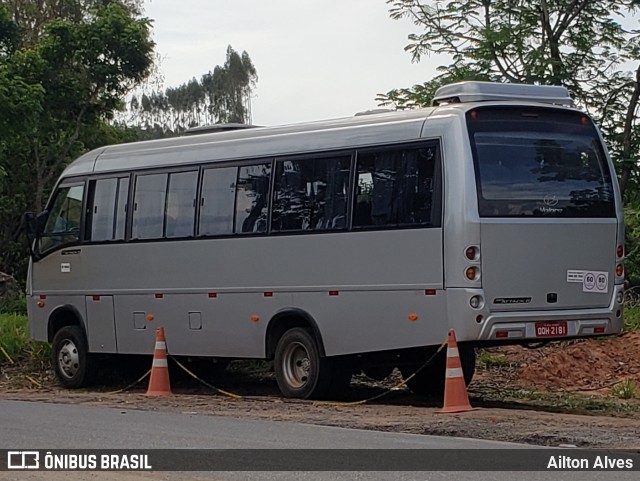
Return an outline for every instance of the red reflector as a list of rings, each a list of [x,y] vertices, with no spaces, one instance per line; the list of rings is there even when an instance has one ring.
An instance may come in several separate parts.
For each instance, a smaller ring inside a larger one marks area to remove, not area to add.
[[[329,296],[337,296],[339,295],[339,291],[329,291]]]
[[[93,301],[100,301],[100,296],[98,295],[93,295],[92,297]]]
[[[587,116],[583,116],[582,115],[581,120],[582,125],[586,125],[588,122],[588,118]]]
[[[507,338],[508,336],[508,331],[497,331],[496,334],[496,338]]]
[[[264,297],[273,297],[273,292],[264,292]]]
[[[593,332],[597,334],[601,334],[605,332],[605,327],[595,327],[593,331]]]
[[[624,250],[623,246],[618,246],[616,251],[617,255],[618,258],[622,258],[624,254]]]
[[[208,293],[208,297],[211,298],[217,298],[217,293]]]
[[[425,291],[425,295],[430,295],[428,296],[435,295],[436,295],[437,292],[436,289],[426,289]]]
[[[477,111],[471,111],[469,115],[472,120],[476,120],[477,118]]]
[[[161,299],[163,298],[163,294],[159,293],[156,293],[155,296],[156,299]]]
[[[44,300],[46,300],[47,296],[48,295],[41,295],[40,294],[39,299]]]

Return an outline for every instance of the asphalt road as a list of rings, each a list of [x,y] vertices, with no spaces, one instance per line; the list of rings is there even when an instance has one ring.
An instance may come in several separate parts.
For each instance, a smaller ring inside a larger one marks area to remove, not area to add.
[[[22,450],[77,449],[160,449],[164,448],[227,449],[373,449],[387,450],[408,449],[460,449],[460,456],[466,456],[463,450],[486,449],[496,450],[508,457],[528,446],[509,443],[446,437],[426,436],[368,431],[290,423],[247,420],[190,414],[166,413],[121,409],[15,401],[0,401],[0,449]],[[583,481],[618,480],[638,480],[638,472],[550,472],[546,471],[528,472],[485,471],[447,472],[355,472],[351,471],[331,472],[151,472],[26,472],[0,471],[0,480],[119,480],[126,481],[149,480],[198,480],[202,479],[225,480],[383,480],[396,479],[405,481],[430,480],[510,481],[516,479],[529,481],[550,480]]]

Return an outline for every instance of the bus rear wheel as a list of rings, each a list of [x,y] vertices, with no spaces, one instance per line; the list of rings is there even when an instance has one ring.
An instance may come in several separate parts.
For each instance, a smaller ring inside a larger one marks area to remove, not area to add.
[[[321,356],[314,336],[307,330],[303,328],[292,328],[284,333],[276,345],[274,369],[278,386],[284,397],[305,399],[323,397],[331,387],[332,373],[330,360]]]
[[[52,345],[52,363],[57,377],[63,386],[70,388],[79,388],[88,386],[94,383],[97,371],[97,365],[93,355],[88,352],[88,345],[85,333],[79,326],[67,326],[62,328],[55,334]]]

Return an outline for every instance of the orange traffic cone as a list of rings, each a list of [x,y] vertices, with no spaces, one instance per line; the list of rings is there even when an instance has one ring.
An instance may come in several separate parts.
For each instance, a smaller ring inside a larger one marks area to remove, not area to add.
[[[167,357],[167,352],[165,335],[163,326],[156,329],[156,338],[155,347],[149,384],[146,396],[172,396],[170,385]]]
[[[444,406],[440,413],[456,413],[470,411],[474,409],[470,405],[460,358],[455,335],[455,331],[451,329],[448,334],[448,342],[445,381]]]

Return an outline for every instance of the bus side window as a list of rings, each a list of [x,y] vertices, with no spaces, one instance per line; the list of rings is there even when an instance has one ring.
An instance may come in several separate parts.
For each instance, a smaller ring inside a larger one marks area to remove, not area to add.
[[[123,240],[125,234],[126,208],[128,193],[129,177],[122,177],[120,178],[99,179],[92,182],[93,194],[93,204],[90,213],[91,227],[89,240],[93,241],[102,241]]]
[[[202,187],[202,193],[198,234],[202,236],[211,235],[227,235],[233,233],[234,206],[236,189],[236,183],[238,171],[238,167],[225,167],[221,168],[205,169]]]
[[[340,230],[346,228],[347,206],[347,197],[351,156],[290,160],[278,160],[276,168],[276,181],[272,221],[272,231],[301,231]]]
[[[268,205],[271,168],[271,163],[262,163],[256,165],[244,166],[239,168],[236,194],[236,212],[235,233],[250,233],[267,232],[267,227]]]
[[[403,227],[432,224],[432,214],[437,146],[424,148],[409,148],[371,152],[359,152],[356,170],[356,189],[354,201],[353,228],[372,227]]]
[[[77,242],[79,238],[82,213],[82,205],[84,190],[84,184],[66,187],[61,187],[56,194],[49,213],[40,241],[39,250],[43,253],[59,246]]]
[[[198,171],[190,171],[188,172],[171,173],[169,176],[169,182],[165,216],[165,236],[169,238],[189,237],[193,236],[195,220],[195,204],[197,185]]]
[[[140,175],[136,177],[134,197],[133,221],[131,238],[135,239],[140,239],[161,238],[163,235],[163,225],[168,175],[166,174],[156,174]]]

